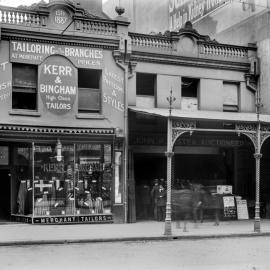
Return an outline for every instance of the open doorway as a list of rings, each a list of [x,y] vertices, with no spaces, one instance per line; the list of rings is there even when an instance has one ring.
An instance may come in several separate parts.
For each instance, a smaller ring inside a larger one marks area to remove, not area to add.
[[[165,155],[159,154],[147,154],[135,154],[134,157],[135,186],[136,198],[136,220],[150,220],[154,219],[154,209],[153,202],[151,198],[151,191],[154,185],[154,179],[166,179],[166,159]]]
[[[10,171],[7,169],[0,169],[0,222],[10,221],[10,205],[11,197],[10,193],[11,188],[10,179]]]

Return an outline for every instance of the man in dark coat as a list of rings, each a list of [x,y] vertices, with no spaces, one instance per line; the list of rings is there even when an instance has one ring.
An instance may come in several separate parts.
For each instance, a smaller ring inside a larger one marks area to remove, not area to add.
[[[160,221],[164,221],[165,219],[166,200],[166,191],[164,187],[160,183],[158,191],[157,206],[157,220]]]

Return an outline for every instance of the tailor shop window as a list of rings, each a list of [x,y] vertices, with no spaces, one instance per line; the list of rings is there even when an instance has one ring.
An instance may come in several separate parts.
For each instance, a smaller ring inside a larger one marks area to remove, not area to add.
[[[29,198],[33,196],[34,205],[33,208],[35,217],[44,216],[75,215],[82,215],[111,214],[111,194],[112,172],[111,145],[107,144],[74,144],[62,143],[58,140],[57,144],[36,144],[34,147],[34,180],[34,185],[33,194]],[[19,199],[20,194],[19,192],[17,200],[26,205],[26,198]],[[21,214],[26,214],[31,213],[30,209],[16,213]],[[30,174],[22,178],[31,179]]]
[[[83,69],[78,69],[78,112],[81,113],[100,113],[101,107],[101,88],[100,86],[101,70]]]
[[[30,65],[14,63],[12,65],[12,81],[13,85],[12,90],[12,109],[35,110],[37,110],[37,66],[33,65]]]

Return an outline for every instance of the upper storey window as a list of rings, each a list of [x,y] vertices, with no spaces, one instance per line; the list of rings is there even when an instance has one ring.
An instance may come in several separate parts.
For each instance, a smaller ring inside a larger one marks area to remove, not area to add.
[[[156,82],[156,74],[138,73],[136,75],[136,106],[141,107],[145,107],[150,108],[155,107],[155,102]]]
[[[20,64],[14,63],[12,66],[12,81],[13,85],[12,90],[12,109],[36,110],[37,110],[37,66],[33,65]]]
[[[100,84],[101,74],[101,70],[85,69],[78,69],[78,112],[81,113],[100,113],[101,109],[101,89]]]
[[[199,83],[199,79],[192,78],[182,77],[181,88],[181,97],[182,95],[181,102],[181,106],[182,110],[197,110],[198,108],[198,95]]]
[[[239,84],[237,83],[227,82],[223,82],[223,111],[235,112],[239,111],[239,104],[238,106],[239,100],[238,96],[239,90]]]

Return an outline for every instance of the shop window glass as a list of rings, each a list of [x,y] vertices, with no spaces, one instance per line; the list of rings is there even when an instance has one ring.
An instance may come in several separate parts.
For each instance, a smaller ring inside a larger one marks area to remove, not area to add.
[[[115,203],[122,203],[122,180],[120,172],[121,172],[122,158],[122,152],[118,151],[116,151],[115,154],[115,177],[114,186],[115,190],[114,191],[115,199]]]
[[[19,147],[15,148],[15,156],[14,160],[16,181],[13,193],[14,200],[13,214],[24,215],[29,215],[33,213],[35,217],[81,215],[111,214],[111,196],[112,174],[112,149],[110,144],[91,144],[87,143],[77,144],[69,144],[61,143],[61,149],[59,153],[58,143],[52,144],[34,144],[34,152],[32,146],[26,147]],[[34,162],[31,154],[34,153]],[[34,164],[34,169],[31,165]],[[34,207],[31,203],[34,202]]]
[[[111,182],[112,178],[111,159],[111,145],[89,144],[76,144],[76,166],[77,170],[76,177],[76,210],[77,214],[98,214],[102,213],[107,214],[111,213]]]
[[[81,113],[98,113],[100,112],[101,104],[101,100],[100,102],[101,97],[100,84],[101,72],[100,70],[84,69],[78,69],[78,87],[79,91],[78,98],[78,112]]]
[[[32,215],[32,190],[33,192],[32,185],[32,145],[24,145],[22,146],[15,146],[14,149],[14,159],[13,157],[14,171],[12,176],[11,197],[15,199],[12,200],[11,209],[12,214],[27,215]]]
[[[20,109],[33,110],[37,110],[37,66],[33,65],[29,65],[13,63],[12,68],[12,80],[13,84],[12,93],[12,109]]]

